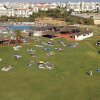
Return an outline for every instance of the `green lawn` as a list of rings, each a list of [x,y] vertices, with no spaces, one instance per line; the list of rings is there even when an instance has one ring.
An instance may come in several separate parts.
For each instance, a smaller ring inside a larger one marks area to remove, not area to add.
[[[98,50],[100,50],[100,47],[96,47],[95,44],[96,40],[99,39],[99,35],[97,38],[97,35],[100,31],[96,29],[94,29],[95,33],[94,37],[88,39],[83,41],[78,42],[78,44],[79,44],[77,48],[64,47],[65,51],[60,52],[60,51],[53,50],[55,53],[55,55],[48,57],[46,55],[46,51],[41,50],[41,49],[34,46],[36,44],[40,44],[42,40],[43,41],[49,41],[49,39],[44,39],[44,38],[39,42],[37,42],[31,43],[27,45],[23,45],[21,49],[19,51],[15,51],[10,47],[0,47],[0,56],[3,60],[0,64],[0,69],[10,64],[14,67],[13,69],[7,72],[4,72],[0,70],[0,100],[100,100],[100,73],[96,72],[96,69],[100,68],[100,54],[98,54]],[[44,69],[40,69],[34,64],[33,68],[28,68],[27,66],[30,60],[37,60],[49,61],[55,65],[53,69],[51,70]],[[31,48],[36,50],[37,58],[32,58],[28,53],[26,49]],[[56,41],[59,41],[59,39],[54,39],[54,47],[52,47],[52,49],[55,47],[61,47],[61,45]],[[12,56],[16,53],[22,54],[22,58],[21,58],[17,60]],[[85,74],[91,70],[93,70],[93,76],[90,76]],[[69,41],[63,40],[64,41],[70,43]]]

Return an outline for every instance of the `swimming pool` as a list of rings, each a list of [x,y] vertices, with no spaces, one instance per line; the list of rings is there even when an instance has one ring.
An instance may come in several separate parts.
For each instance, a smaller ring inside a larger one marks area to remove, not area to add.
[[[11,30],[23,30],[21,31],[25,30],[29,30],[33,28],[33,26],[9,26],[7,27]]]

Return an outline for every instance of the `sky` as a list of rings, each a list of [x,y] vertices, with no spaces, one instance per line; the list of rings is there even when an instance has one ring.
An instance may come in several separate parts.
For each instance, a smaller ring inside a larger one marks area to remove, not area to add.
[[[94,1],[99,2],[100,2],[100,0],[0,0],[0,2],[31,2],[35,3],[42,2],[50,2],[48,3],[53,2],[69,2],[67,1],[73,2],[77,2],[81,1],[88,2],[96,2]]]

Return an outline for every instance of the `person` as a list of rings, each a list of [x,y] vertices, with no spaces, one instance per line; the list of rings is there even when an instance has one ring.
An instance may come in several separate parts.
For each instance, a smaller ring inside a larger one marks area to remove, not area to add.
[[[98,72],[100,72],[100,69],[95,70]]]
[[[0,61],[2,61],[2,58],[0,58]]]
[[[32,64],[28,64],[28,67],[32,67]]]
[[[92,70],[90,72],[90,76],[93,75]]]

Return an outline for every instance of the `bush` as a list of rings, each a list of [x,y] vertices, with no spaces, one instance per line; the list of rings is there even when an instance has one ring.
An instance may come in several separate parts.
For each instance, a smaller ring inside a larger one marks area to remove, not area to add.
[[[90,18],[85,19],[85,24],[90,25],[94,25],[94,21],[93,17],[88,17]]]

